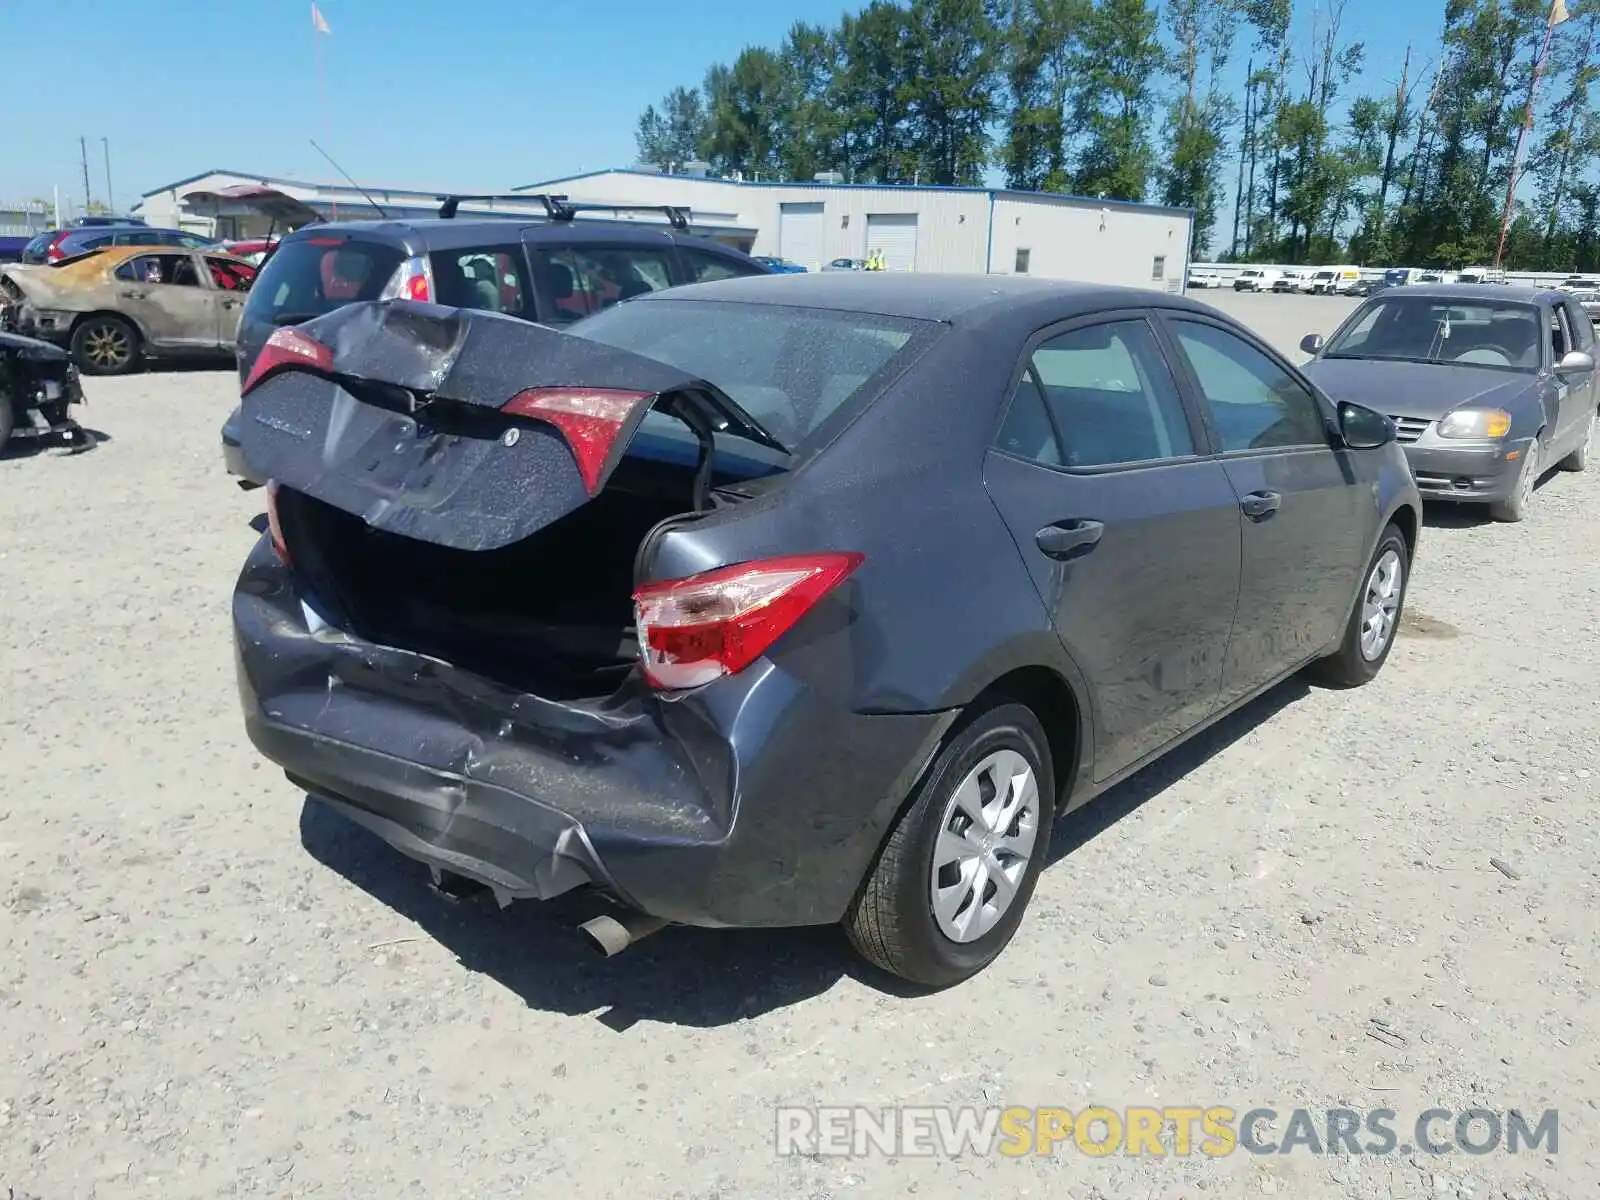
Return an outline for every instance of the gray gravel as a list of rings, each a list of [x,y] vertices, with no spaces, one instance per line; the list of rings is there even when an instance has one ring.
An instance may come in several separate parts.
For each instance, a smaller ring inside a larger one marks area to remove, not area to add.
[[[1401,642],[1377,684],[1344,694],[1291,683],[1067,821],[1020,938],[988,974],[941,996],[902,998],[856,967],[832,930],[773,935],[669,930],[610,964],[590,959],[570,931],[571,906],[453,907],[427,892],[422,871],[312,804],[251,752],[242,733],[232,675],[227,595],[262,505],[223,477],[215,434],[235,391],[229,372],[184,371],[89,383],[89,421],[111,439],[90,455],[0,460],[0,681],[0,1197],[665,1197],[1024,1196],[1152,1200],[1216,1196],[1588,1198],[1599,1173],[1593,981],[1599,966],[1596,797],[1600,474],[1550,476],[1523,526],[1497,526],[1449,510],[1431,514]],[[776,1159],[771,1151],[776,1103],[1054,1105],[1199,1105],[1562,1110],[1557,1155],[1108,1159]],[[1339,299],[1221,296],[1285,348],[1348,309]]]

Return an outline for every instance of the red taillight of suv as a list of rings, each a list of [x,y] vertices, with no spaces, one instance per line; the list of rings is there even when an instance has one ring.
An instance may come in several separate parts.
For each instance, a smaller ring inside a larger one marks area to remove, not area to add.
[[[571,449],[588,492],[592,495],[598,490],[613,453],[619,450],[618,442],[621,432],[639,405],[648,403],[653,397],[650,393],[609,389],[556,387],[525,389],[502,406],[502,412],[547,422],[560,431]]]
[[[46,250],[45,255],[46,262],[52,263],[62,260],[67,256],[61,247],[62,243],[69,235],[71,231],[65,230],[59,232],[53,237]]]
[[[772,558],[717,569],[690,577],[641,585],[634,593],[635,616],[642,670],[649,684],[662,690],[696,687],[736,673],[749,666],[823,598],[859,566],[865,556],[852,552],[833,552]]]
[[[252,390],[269,372],[284,366],[307,367],[324,372],[331,372],[333,367],[333,351],[307,334],[293,327],[285,327],[277,330],[269,337],[256,359],[241,389],[241,396]]]

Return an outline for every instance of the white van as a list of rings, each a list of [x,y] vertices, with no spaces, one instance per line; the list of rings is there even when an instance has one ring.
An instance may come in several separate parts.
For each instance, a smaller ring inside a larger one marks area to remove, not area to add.
[[[1312,294],[1330,295],[1347,293],[1361,278],[1360,270],[1353,266],[1336,266],[1321,269],[1314,273],[1311,289]]]
[[[1274,282],[1282,277],[1282,272],[1274,268],[1245,268],[1233,280],[1234,291],[1249,291],[1260,292],[1273,290]]]

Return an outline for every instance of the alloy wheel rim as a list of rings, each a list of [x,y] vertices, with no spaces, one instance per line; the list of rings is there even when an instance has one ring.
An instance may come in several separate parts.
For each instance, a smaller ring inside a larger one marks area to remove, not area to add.
[[[98,326],[90,330],[86,338],[86,353],[92,362],[101,367],[112,367],[120,365],[125,361],[128,349],[126,334],[115,326]]]
[[[1033,856],[1039,828],[1039,798],[1036,774],[1022,754],[1006,748],[987,755],[970,770],[945,805],[934,850],[930,883],[930,900],[935,923],[943,935],[958,944],[974,941],[993,930],[1013,907]]]
[[[1381,656],[1392,637],[1397,620],[1404,582],[1404,564],[1398,551],[1389,547],[1379,558],[1372,568],[1364,590],[1360,642],[1361,653],[1367,661],[1374,661]]]

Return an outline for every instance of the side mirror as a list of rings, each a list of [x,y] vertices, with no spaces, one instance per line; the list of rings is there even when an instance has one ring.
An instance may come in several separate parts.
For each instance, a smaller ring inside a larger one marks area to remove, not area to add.
[[[1595,358],[1587,352],[1574,350],[1569,352],[1561,359],[1556,368],[1556,373],[1562,375],[1579,374],[1593,371],[1596,366]]]
[[[1396,439],[1396,429],[1390,418],[1370,408],[1350,402],[1341,402],[1337,407],[1340,432],[1345,444],[1352,449],[1376,449]]]
[[[1309,333],[1300,340],[1300,349],[1309,354],[1317,354],[1325,343],[1321,334],[1315,333]]]

